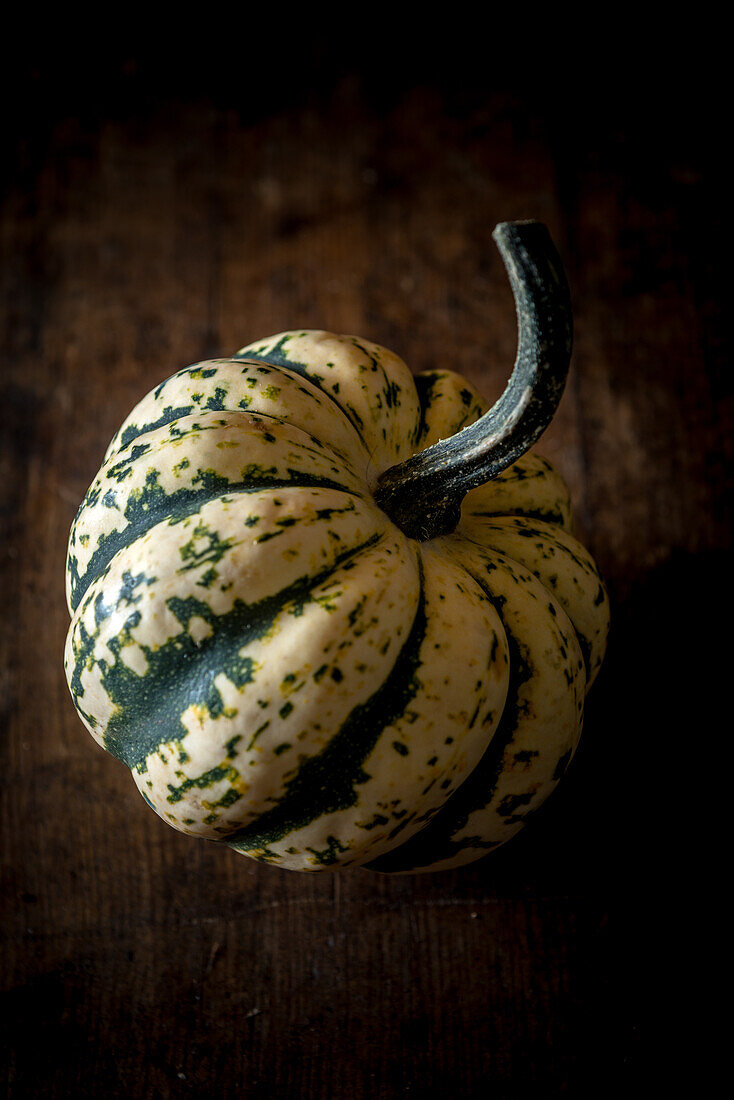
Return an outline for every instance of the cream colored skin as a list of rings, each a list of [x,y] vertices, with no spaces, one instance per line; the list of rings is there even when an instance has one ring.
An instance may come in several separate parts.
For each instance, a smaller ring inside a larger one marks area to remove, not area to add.
[[[576,634],[583,640],[592,677],[602,657],[608,612],[591,558],[568,533],[570,514],[564,483],[545,461],[528,455],[493,482],[467,495],[457,532],[423,545],[405,537],[373,502],[372,491],[381,471],[476,419],[485,408],[474,388],[452,372],[438,372],[423,422],[410,370],[397,356],[369,342],[323,332],[298,332],[269,338],[237,354],[256,358],[211,361],[179,373],[141,401],[117,434],[70,534],[69,586],[91,566],[93,578],[72,614],[65,661],[81,717],[99,744],[109,747],[133,697],[156,711],[146,692],[157,656],[181,644],[189,656],[191,682],[209,674],[216,707],[185,693],[167,735],[131,767],[136,784],[159,815],[182,832],[231,843],[249,856],[294,869],[312,871],[366,863],[396,848],[437,821],[449,796],[472,774],[499,727],[512,681],[508,632],[525,650],[534,674],[523,686],[525,719],[512,741],[527,767],[506,766],[499,785],[450,838],[457,849],[435,867],[460,865],[485,853],[471,838],[500,844],[521,826],[501,811],[508,795],[532,788],[527,808],[537,807],[553,788],[556,765],[577,743],[587,682]],[[379,694],[418,620],[422,585],[426,631],[415,640],[413,695],[371,739],[349,804],[331,808],[258,845],[241,844],[237,834],[287,799],[302,766],[323,754],[336,733]],[[261,608],[285,590],[295,592],[306,577],[308,593],[281,600],[263,631],[229,654],[249,668],[249,679],[211,668],[210,643],[214,629],[245,605]],[[112,685],[116,662],[124,663],[125,701]],[[310,376],[260,360],[282,354]],[[278,485],[252,488],[253,471]],[[203,612],[180,617],[192,599]],[[147,523],[148,499],[156,520]]]

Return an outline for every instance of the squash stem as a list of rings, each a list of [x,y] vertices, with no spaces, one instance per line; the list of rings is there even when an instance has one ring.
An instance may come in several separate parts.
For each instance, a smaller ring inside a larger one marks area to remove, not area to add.
[[[514,368],[504,392],[492,408],[472,425],[383,472],[375,490],[375,501],[408,536],[423,541],[452,532],[459,523],[461,503],[467,491],[487,482],[518,459],[535,443],[552,419],[562,395],[568,371],[572,344],[572,318],[569,290],[561,262],[545,225],[532,221],[500,223],[492,233],[507,270],[515,302],[518,322],[518,348]]]

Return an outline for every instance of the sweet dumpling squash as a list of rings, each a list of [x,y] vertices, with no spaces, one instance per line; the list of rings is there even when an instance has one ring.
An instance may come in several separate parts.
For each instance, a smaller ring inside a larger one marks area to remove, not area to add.
[[[606,594],[592,559],[570,533],[570,502],[562,478],[544,459],[525,453],[548,423],[562,393],[570,352],[570,313],[565,279],[546,230],[535,222],[500,225],[495,234],[513,285],[520,326],[518,359],[506,392],[490,412],[473,386],[449,369],[413,375],[398,356],[368,341],[319,331],[292,331],[248,345],[231,358],[203,362],[180,371],[143,398],[118,431],[74,521],[68,546],[67,587],[71,617],[64,664],[74,704],[97,743],[127,764],[144,799],[173,827],[282,867],[310,871],[365,865],[384,872],[439,870],[472,861],[510,838],[552,791],[574,752],[581,729],[584,698],[604,655],[608,615]]]

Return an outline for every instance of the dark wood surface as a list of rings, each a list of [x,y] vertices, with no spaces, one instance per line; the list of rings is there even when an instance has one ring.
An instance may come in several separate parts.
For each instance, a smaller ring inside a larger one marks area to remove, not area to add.
[[[484,81],[417,70],[377,80],[367,59],[272,82],[212,66],[178,87],[145,58],[120,54],[68,72],[50,48],[45,56],[17,60],[7,121],[9,158],[2,210],[2,739],[3,921],[0,960],[7,1053],[0,1063],[8,1096],[326,1098],[600,1096],[610,1084],[639,1079],[667,1023],[697,1015],[680,988],[698,969],[706,888],[699,847],[722,814],[707,706],[717,690],[715,634],[724,612],[730,529],[731,392],[723,295],[726,267],[715,119],[697,112],[703,99],[637,86],[620,100],[595,82],[583,91],[497,90]],[[133,404],[158,380],[195,360],[230,353],[252,339],[298,325],[358,333],[398,351],[415,370],[441,366],[461,370],[492,399],[504,386],[515,352],[515,312],[491,234],[496,221],[528,217],[546,221],[566,263],[576,314],[575,363],[560,410],[540,447],[569,479],[578,533],[598,560],[614,604],[609,656],[589,701],[583,744],[561,789],[521,837],[470,869],[430,876],[300,875],[258,865],[228,850],[175,833],[145,807],[123,766],[94,746],[73,710],[63,675],[65,543],[71,519],[112,434]]]

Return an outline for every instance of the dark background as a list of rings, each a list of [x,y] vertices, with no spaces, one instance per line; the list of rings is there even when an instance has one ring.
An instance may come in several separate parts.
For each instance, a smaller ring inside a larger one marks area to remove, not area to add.
[[[728,312],[731,293],[726,58],[709,24],[656,27],[576,24],[580,47],[551,27],[530,45],[525,29],[431,28],[404,33],[359,11],[351,31],[294,23],[284,10],[266,35],[242,34],[211,20],[183,48],[173,33],[142,43],[90,26],[9,33],[3,46],[2,351],[2,654],[2,993],[7,1051],[0,1063],[8,1096],[325,1098],[599,1096],[707,1068],[704,1020],[722,973],[715,933],[725,918],[726,857],[710,858],[727,814],[726,639],[729,610],[731,379]],[[574,366],[561,407],[540,448],[567,476],[579,534],[596,557],[613,599],[609,656],[589,700],[583,743],[561,790],[518,840],[471,868],[433,876],[297,875],[254,864],[229,850],[176,834],[145,808],[124,768],[93,745],[72,708],[63,675],[63,566],[68,525],[114,431],[133,404],[161,378],[198,359],[228,354],[250,340],[297,325],[358,333],[398,351],[415,370],[444,366],[464,372],[492,399],[502,391],[515,351],[515,311],[491,234],[496,221],[529,217],[547,222],[567,267],[577,321]]]

